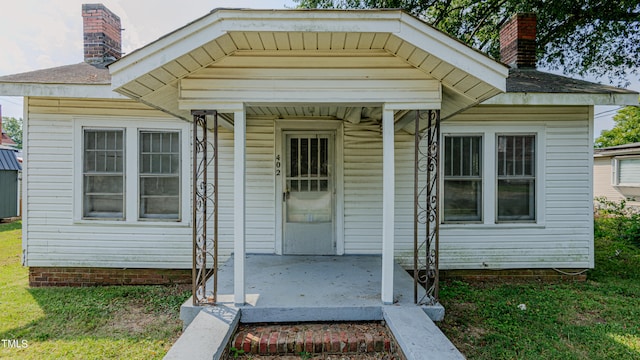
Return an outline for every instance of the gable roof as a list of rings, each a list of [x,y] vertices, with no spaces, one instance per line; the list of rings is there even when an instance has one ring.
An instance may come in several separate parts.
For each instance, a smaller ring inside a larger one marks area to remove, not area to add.
[[[246,68],[250,57],[266,53],[282,59],[293,54],[309,56],[339,56],[345,53],[354,54],[369,62],[392,60],[416,70],[442,84],[442,113],[451,113],[478,103],[504,91],[508,67],[471,48],[403,11],[390,9],[362,10],[303,10],[299,9],[279,10],[217,9],[205,16],[127,55],[110,65],[113,89],[122,94],[182,118],[190,118],[188,106],[180,107],[180,80],[223,61],[230,69],[237,63],[239,68]],[[382,66],[397,66],[387,62]]]
[[[17,160],[15,151],[6,149],[0,149],[0,171],[6,170],[13,171],[20,171],[22,170],[21,166]]]

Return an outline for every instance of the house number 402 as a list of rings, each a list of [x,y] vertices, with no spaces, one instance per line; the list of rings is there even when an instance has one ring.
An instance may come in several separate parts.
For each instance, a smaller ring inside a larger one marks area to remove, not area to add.
[[[278,176],[280,175],[281,171],[281,159],[280,155],[276,155],[275,160],[275,175]]]

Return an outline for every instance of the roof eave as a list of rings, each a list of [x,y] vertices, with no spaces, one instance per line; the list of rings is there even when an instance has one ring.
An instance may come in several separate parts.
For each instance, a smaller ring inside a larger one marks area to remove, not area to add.
[[[607,157],[628,156],[639,156],[640,154],[640,148],[632,148],[634,149],[618,150],[612,150],[606,151],[594,152],[594,157]]]
[[[638,105],[638,93],[538,93],[514,92],[499,94],[481,103],[487,105],[582,105],[586,106],[601,105],[626,106],[633,106]]]
[[[44,97],[79,98],[94,98],[117,99],[128,99],[124,96],[116,93],[111,89],[111,84],[70,84],[48,83],[28,83],[6,82],[0,82],[0,95],[7,96],[21,96]]]

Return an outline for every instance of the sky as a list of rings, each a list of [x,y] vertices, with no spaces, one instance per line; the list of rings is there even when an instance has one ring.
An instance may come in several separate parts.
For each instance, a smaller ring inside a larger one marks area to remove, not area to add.
[[[83,45],[81,7],[82,3],[101,2],[121,18],[123,33],[122,45],[125,55],[194,20],[203,16],[215,8],[225,7],[238,8],[256,8],[278,9],[295,7],[294,0],[190,0],[186,1],[164,0],[46,0],[19,0],[4,8],[0,14],[0,76],[59,66],[79,63],[83,61]],[[2,108],[2,116],[19,118],[23,117],[22,97],[0,96],[0,104]],[[613,124],[612,117],[618,107],[595,107],[595,136],[599,135],[601,130],[611,128]],[[640,84],[637,80],[629,87],[636,91],[640,90]]]
[[[0,13],[0,76],[83,62],[83,35],[81,11],[83,3],[101,3],[121,18],[122,32],[122,52],[129,53],[190,22],[205,15],[215,8],[232,8],[279,9],[296,6],[292,0],[188,0],[182,1],[166,0],[19,0],[13,1],[11,7],[4,7]],[[0,104],[2,108],[2,116],[19,118],[23,117],[22,97],[12,97],[0,96]]]

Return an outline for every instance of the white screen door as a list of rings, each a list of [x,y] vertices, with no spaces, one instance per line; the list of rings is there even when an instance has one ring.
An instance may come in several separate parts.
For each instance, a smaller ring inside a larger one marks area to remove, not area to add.
[[[285,187],[283,196],[284,204],[284,253],[302,255],[335,255],[334,216],[333,145],[333,136],[329,133],[297,133],[285,133]]]

